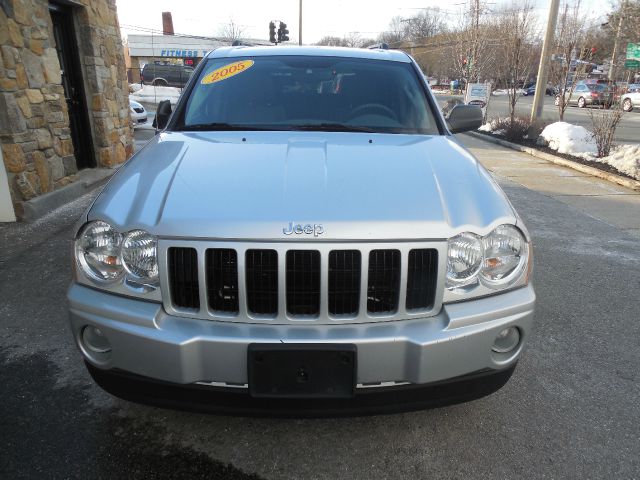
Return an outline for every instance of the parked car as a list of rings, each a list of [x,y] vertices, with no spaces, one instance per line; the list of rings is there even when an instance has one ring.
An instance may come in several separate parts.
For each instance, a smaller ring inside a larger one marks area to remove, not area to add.
[[[628,112],[633,110],[635,108],[640,108],[640,88],[630,93],[627,93],[621,96],[620,100],[620,104],[622,105],[623,110]]]
[[[535,93],[536,85],[534,84],[526,88],[523,93],[524,96],[531,96],[535,95]],[[545,91],[545,95],[554,96],[552,95],[558,94],[556,90],[553,86],[549,85],[548,84]]]
[[[130,114],[133,126],[135,126],[147,123],[147,114],[146,110],[143,105],[138,102],[129,99],[130,107]]]
[[[92,376],[103,389],[127,399],[166,406],[186,406],[191,409],[275,415],[333,415],[435,406],[484,396],[500,388],[510,378],[532,328],[535,296],[531,281],[532,258],[531,239],[522,221],[495,180],[452,134],[480,127],[483,112],[476,106],[457,105],[445,120],[416,62],[402,51],[280,46],[276,47],[223,47],[210,52],[197,68],[174,112],[168,100],[158,105],[156,119],[161,132],[119,169],[80,221],[74,240],[74,278],[68,292],[72,332]],[[336,88],[319,88],[325,82],[334,82]]]
[[[607,85],[599,83],[578,83],[575,87],[573,91],[567,90],[564,95],[565,101],[569,105],[576,105],[580,108],[583,108],[587,106],[597,105],[609,108],[613,102],[613,92]],[[560,104],[560,95],[557,95],[555,99],[555,104],[556,106]]]
[[[181,88],[184,87],[194,71],[193,67],[181,65],[148,63],[144,66],[142,71],[141,78],[142,83],[148,85],[177,87]]]

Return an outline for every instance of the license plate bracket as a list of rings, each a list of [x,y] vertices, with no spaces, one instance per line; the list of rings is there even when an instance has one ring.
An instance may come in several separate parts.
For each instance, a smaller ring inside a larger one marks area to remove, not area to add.
[[[263,344],[256,343],[248,345],[248,382],[250,395],[259,398],[349,398],[354,396],[356,382],[356,346],[352,344]]]

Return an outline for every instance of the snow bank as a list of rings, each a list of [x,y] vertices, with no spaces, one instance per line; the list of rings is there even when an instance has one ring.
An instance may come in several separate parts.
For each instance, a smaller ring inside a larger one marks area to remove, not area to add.
[[[176,103],[181,93],[181,89],[174,87],[168,87],[148,85],[144,85],[141,89],[130,94],[130,99],[143,103],[152,104],[156,104],[162,100],[170,100],[172,104]]]
[[[564,122],[555,122],[545,127],[540,136],[548,143],[548,147],[561,153],[567,154],[591,160],[597,153],[597,147],[592,135],[586,128],[574,125]]]
[[[142,89],[142,85],[139,83],[132,83],[134,84],[129,84],[129,91],[132,92],[136,92]]]
[[[597,158],[597,148],[592,133],[583,127],[572,125],[565,122],[557,122],[547,126],[540,135],[548,142],[548,147],[559,152],[571,155],[592,161],[607,164],[615,168],[619,171],[640,181],[640,145],[622,145],[616,148],[608,157]]]
[[[507,96],[509,92],[508,91],[507,89],[495,89],[491,94],[491,95],[496,96]],[[517,95],[522,95],[526,92],[525,91],[524,89],[517,89],[516,92]]]
[[[606,157],[592,159],[598,162],[605,163],[614,167],[619,171],[636,179],[636,180],[640,180],[640,145],[622,145],[616,149],[613,153]]]

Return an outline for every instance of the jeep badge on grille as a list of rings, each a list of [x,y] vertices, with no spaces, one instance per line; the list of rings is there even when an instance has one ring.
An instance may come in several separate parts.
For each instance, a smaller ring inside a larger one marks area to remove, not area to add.
[[[322,224],[305,224],[307,225],[299,224],[294,224],[293,222],[289,222],[288,228],[283,228],[283,234],[288,235],[295,234],[300,235],[302,234],[309,235],[313,234],[314,238],[324,233],[324,228]]]

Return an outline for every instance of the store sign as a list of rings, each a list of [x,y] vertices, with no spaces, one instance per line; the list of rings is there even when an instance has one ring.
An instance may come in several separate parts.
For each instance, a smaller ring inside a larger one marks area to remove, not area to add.
[[[180,58],[191,57],[204,57],[208,51],[207,50],[191,49],[162,49],[160,53],[160,57],[176,57]]]
[[[467,85],[465,97],[465,103],[471,105],[476,105],[481,107],[484,115],[486,115],[486,110],[490,97],[491,87],[490,89],[491,83],[471,83]]]
[[[624,66],[625,68],[632,69],[640,69],[640,60],[626,60]]]
[[[636,60],[640,61],[640,43],[636,44],[632,43],[628,43],[627,47],[626,58],[628,60]]]

